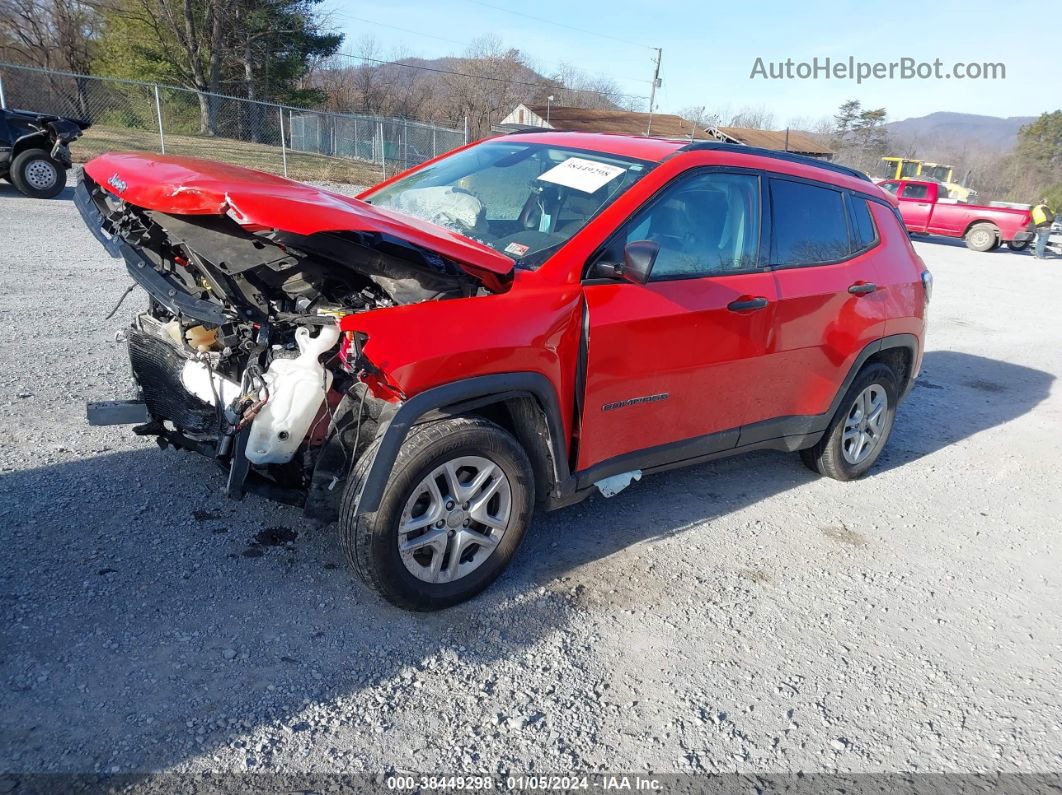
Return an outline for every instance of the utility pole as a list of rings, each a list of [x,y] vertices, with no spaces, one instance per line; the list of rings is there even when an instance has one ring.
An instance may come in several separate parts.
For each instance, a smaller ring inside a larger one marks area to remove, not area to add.
[[[654,109],[655,95],[656,89],[660,86],[661,82],[659,75],[662,56],[662,48],[654,48],[656,53],[654,60],[655,67],[651,87],[651,91],[649,101],[649,115],[646,136],[651,135],[652,116]]]

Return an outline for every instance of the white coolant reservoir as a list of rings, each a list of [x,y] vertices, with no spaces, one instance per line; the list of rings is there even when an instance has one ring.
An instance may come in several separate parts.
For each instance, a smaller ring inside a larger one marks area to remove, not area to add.
[[[300,327],[294,334],[301,353],[298,357],[289,359],[274,359],[263,377],[269,389],[268,400],[251,424],[246,450],[246,459],[255,464],[273,464],[288,462],[302,442],[332,383],[332,373],[324,368],[318,360],[321,355],[333,347],[339,338],[340,332],[336,326],[321,327],[317,336],[312,338],[308,327]]]

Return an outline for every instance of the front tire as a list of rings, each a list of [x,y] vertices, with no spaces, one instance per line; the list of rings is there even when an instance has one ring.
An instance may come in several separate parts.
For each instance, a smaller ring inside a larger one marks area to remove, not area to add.
[[[28,149],[18,154],[12,162],[10,170],[11,181],[18,190],[29,197],[47,199],[56,197],[66,187],[66,170],[63,164],[51,157],[49,153],[42,149]]]
[[[354,515],[355,503],[376,447],[367,450],[347,482],[340,519],[340,533],[348,561],[360,578],[372,589],[397,606],[416,611],[440,610],[471,598],[490,585],[509,564],[523,537],[534,506],[534,481],[530,462],[520,444],[503,428],[482,418],[464,417],[414,427],[401,448],[376,512]]]
[[[848,481],[861,477],[873,466],[884,448],[893,426],[899,391],[895,372],[885,364],[875,363],[862,370],[846,393],[837,412],[820,441],[814,447],[801,451],[802,460],[812,470],[837,480]]]
[[[965,242],[967,247],[972,250],[980,252],[987,252],[997,247],[999,243],[999,233],[997,228],[993,224],[987,223],[979,223],[971,227],[965,235]]]
[[[1024,251],[1029,245],[1029,241],[1019,242],[1012,241],[1008,241],[1006,244],[1009,249],[1016,252]]]

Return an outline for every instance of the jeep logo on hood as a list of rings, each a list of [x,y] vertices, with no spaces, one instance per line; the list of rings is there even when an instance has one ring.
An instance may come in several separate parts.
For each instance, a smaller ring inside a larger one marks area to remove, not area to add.
[[[114,173],[107,181],[107,183],[120,193],[125,191],[128,187],[126,182],[119,177],[118,173]]]

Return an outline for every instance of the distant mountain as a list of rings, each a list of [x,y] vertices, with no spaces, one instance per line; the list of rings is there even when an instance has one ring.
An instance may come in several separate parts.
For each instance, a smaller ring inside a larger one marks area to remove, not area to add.
[[[935,112],[926,116],[906,119],[886,124],[891,139],[898,143],[912,143],[924,148],[945,146],[956,148],[971,147],[989,150],[1008,151],[1014,148],[1020,127],[1035,120],[1032,116],[1009,117],[1005,118],[983,115],[948,112]]]

